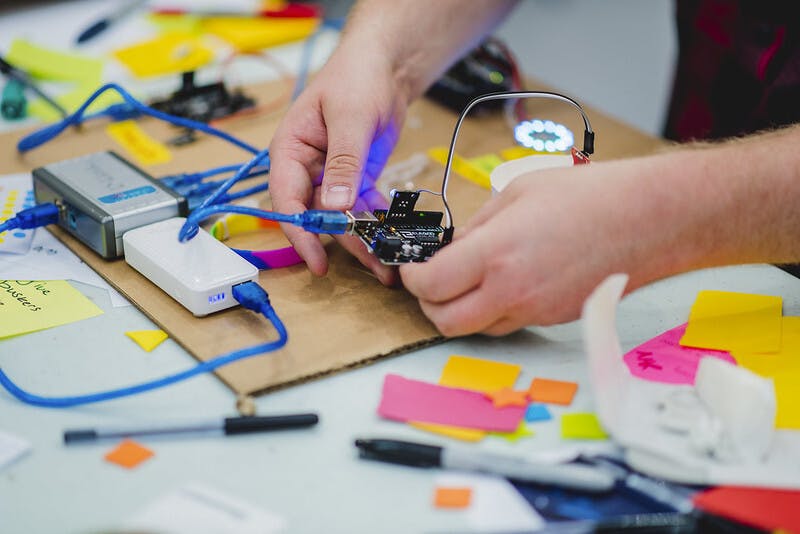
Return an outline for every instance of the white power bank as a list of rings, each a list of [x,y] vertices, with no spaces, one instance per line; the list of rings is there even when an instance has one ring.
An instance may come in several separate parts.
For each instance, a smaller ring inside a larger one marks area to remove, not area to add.
[[[179,242],[178,234],[186,218],[172,218],[125,232],[123,236],[123,246],[126,262],[197,316],[202,316],[234,306],[238,304],[232,295],[232,286],[249,281],[257,281],[258,269],[201,228],[193,239],[184,243]]]

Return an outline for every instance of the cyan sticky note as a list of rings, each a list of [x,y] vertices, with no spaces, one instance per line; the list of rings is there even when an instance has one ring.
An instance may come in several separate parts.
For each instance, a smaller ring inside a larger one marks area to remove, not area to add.
[[[530,404],[527,409],[524,416],[524,420],[527,422],[531,422],[551,420],[552,416],[550,412],[546,406],[541,404]]]

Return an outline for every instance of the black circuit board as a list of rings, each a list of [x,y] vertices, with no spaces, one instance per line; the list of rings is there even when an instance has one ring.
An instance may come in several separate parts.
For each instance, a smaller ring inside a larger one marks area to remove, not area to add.
[[[388,265],[398,265],[406,263],[426,261],[443,246],[442,237],[444,230],[441,224],[443,213],[435,211],[416,211],[414,208],[420,192],[395,192],[389,210],[374,210],[371,217],[359,217],[354,226],[354,232],[381,262]]]

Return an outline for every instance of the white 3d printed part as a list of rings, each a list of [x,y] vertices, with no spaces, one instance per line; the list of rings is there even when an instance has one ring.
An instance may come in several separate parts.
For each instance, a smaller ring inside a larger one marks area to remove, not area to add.
[[[172,218],[128,231],[123,237],[125,261],[198,317],[238,305],[232,294],[232,287],[248,281],[258,281],[258,269],[201,228],[193,239],[184,243],[178,241],[179,230],[185,222],[185,218]]]

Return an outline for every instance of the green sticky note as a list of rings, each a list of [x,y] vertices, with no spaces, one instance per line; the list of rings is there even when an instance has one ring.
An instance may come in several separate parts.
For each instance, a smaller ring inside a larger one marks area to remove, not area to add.
[[[64,280],[36,281],[0,280],[0,339],[16,335],[28,333],[81,320],[102,314],[104,312],[90,300]]]
[[[102,60],[88,57],[83,55],[51,49],[37,45],[27,40],[18,38],[13,41],[5,59],[13,65],[42,80],[68,81],[90,83],[97,85],[101,79],[103,64]]]
[[[490,432],[489,435],[499,437],[511,442],[515,442],[521,439],[535,436],[535,432],[526,425],[524,421],[521,421],[517,428],[514,432]]]
[[[568,413],[561,416],[561,435],[563,439],[605,440],[608,436],[602,428],[595,414],[593,413]]]

